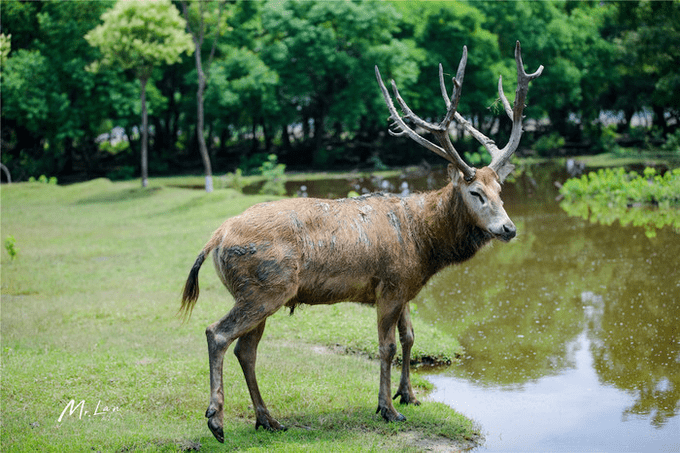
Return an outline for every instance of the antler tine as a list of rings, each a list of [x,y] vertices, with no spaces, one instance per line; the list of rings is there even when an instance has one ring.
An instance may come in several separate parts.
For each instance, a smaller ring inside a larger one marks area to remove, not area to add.
[[[515,58],[517,66],[517,86],[515,99],[513,108],[510,110],[510,105],[502,89],[502,78],[499,82],[499,93],[506,112],[511,118],[513,123],[510,139],[504,148],[500,150],[493,150],[489,149],[492,155],[492,161],[489,167],[497,171],[506,164],[510,157],[517,149],[523,131],[522,124],[525,102],[528,91],[528,85],[530,81],[540,76],[544,68],[541,64],[537,71],[531,74],[525,72],[521,54],[521,49],[520,42],[517,40],[515,50]]]
[[[475,176],[475,168],[468,166],[455,149],[451,142],[448,130],[451,121],[456,112],[457,105],[460,98],[460,85],[454,77],[454,93],[448,105],[446,117],[437,125],[435,125],[423,120],[413,113],[400,95],[396,86],[394,80],[391,81],[395,96],[405,115],[405,117],[420,127],[432,133],[444,148],[436,147],[446,154],[444,157],[452,163],[462,171],[465,179],[469,181],[473,180]],[[459,67],[458,74],[462,76],[464,71],[467,53],[464,48],[464,54]]]
[[[447,108],[447,113],[441,124],[447,129],[457,110],[458,105],[462,92],[462,87],[467,59],[467,47],[463,45],[463,51],[456,75],[452,80],[453,84],[453,90],[450,101],[444,83],[443,72],[443,68],[440,62],[439,69],[440,86]]]
[[[447,110],[450,108],[451,103],[445,84],[443,71],[443,67],[441,63],[439,63],[439,74],[440,88],[443,99],[444,99]],[[455,84],[454,86],[454,93],[455,91]],[[454,85],[455,83],[455,77],[454,80]]]
[[[508,116],[512,121],[513,118],[513,111],[507,98],[504,92],[502,84],[502,76],[503,75],[499,76],[498,92],[505,111]]]
[[[467,60],[467,48],[464,47],[456,78],[453,78],[453,92],[450,99],[446,90],[443,77],[443,71],[441,63],[439,67],[440,86],[447,109],[445,117],[440,124],[432,124],[415,115],[400,95],[394,79],[391,82],[395,97],[403,112],[403,118],[398,114],[391,97],[382,80],[378,67],[375,67],[376,77],[390,113],[390,118],[393,122],[392,126],[399,130],[394,131],[388,128],[390,135],[399,136],[407,135],[417,143],[429,149],[453,164],[460,170],[467,181],[473,180],[476,172],[474,168],[467,165],[452,145],[448,131],[449,126],[456,113],[457,106],[461,95],[461,85]],[[403,119],[407,119],[419,127],[426,130],[434,135],[443,147],[438,146],[419,135],[406,124]]]
[[[440,128],[436,125],[432,124],[422,119],[413,113],[413,112],[408,106],[400,95],[398,89],[394,80],[392,78],[391,83],[393,89],[394,95],[401,108],[404,113],[404,117],[412,121],[415,125],[420,127],[430,132],[434,132]]]
[[[382,80],[377,64],[375,70],[377,80],[390,113],[389,119],[393,122],[393,126],[398,127],[401,131],[393,131],[388,129],[389,133],[394,136],[401,136],[406,135],[420,145],[432,151],[451,162],[453,162],[448,154],[440,147],[419,135],[406,125],[404,121],[397,112],[390,95]],[[402,99],[400,102],[402,108],[406,107],[406,113],[408,118],[408,112],[415,117],[405,104]],[[396,88],[394,81],[392,81],[398,100],[401,99]]]

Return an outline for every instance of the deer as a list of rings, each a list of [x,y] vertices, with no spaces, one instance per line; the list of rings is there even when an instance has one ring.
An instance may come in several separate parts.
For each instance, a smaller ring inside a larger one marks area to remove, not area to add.
[[[223,413],[223,358],[230,345],[235,342],[234,352],[242,369],[255,413],[255,427],[275,431],[288,429],[271,416],[259,391],[255,370],[257,351],[268,318],[285,306],[292,312],[300,304],[331,304],[347,301],[375,305],[377,313],[380,373],[377,412],[388,422],[402,422],[406,418],[394,408],[393,399],[400,398],[400,404],[419,405],[410,382],[410,356],[414,338],[409,305],[430,278],[445,267],[468,260],[494,238],[506,243],[516,236],[516,228],[503,207],[501,185],[514,167],[509,161],[519,144],[522,133],[523,111],[530,81],[542,75],[543,65],[530,75],[524,71],[519,40],[514,47],[518,78],[513,107],[504,94],[501,77],[498,84],[498,92],[505,111],[512,121],[511,135],[506,146],[500,149],[457,111],[467,60],[467,47],[463,50],[450,97],[447,92],[441,63],[439,67],[440,88],[447,110],[440,123],[428,122],[415,115],[400,96],[396,83],[392,80],[393,92],[403,114],[398,113],[376,65],[375,74],[390,114],[391,126],[387,129],[392,136],[406,136],[447,160],[450,182],[441,189],[402,197],[381,193],[336,200],[305,198],[281,199],[252,206],[239,215],[228,219],[215,231],[195,260],[185,284],[179,313],[189,318],[199,296],[198,273],[205,259],[211,252],[218,277],[234,298],[233,308],[223,317],[206,328],[209,358],[210,397],[205,416],[209,429],[219,442],[224,442]],[[492,159],[488,166],[477,169],[467,165],[454,148],[449,133],[449,128],[454,119],[490,152]],[[401,374],[396,394],[391,398],[391,368],[397,349],[395,336],[398,330],[402,351]],[[435,136],[439,146],[419,134],[407,122]]]

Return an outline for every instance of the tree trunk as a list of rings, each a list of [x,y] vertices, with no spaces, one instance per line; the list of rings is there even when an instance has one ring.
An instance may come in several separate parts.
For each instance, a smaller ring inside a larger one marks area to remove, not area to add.
[[[205,190],[209,193],[213,191],[213,184],[211,164],[206,144],[204,130],[204,92],[206,84],[206,76],[203,69],[201,50],[205,32],[203,14],[204,16],[203,4],[199,2],[199,9],[200,23],[197,30],[191,28],[189,18],[187,1],[182,1],[182,10],[187,23],[187,27],[192,36],[195,46],[195,58],[198,77],[197,100],[197,129],[196,134],[198,139],[199,151],[203,162],[205,174]],[[220,34],[216,34],[214,38],[210,55],[207,66],[207,71],[209,71],[214,54],[217,40]],[[226,2],[223,2],[219,7],[218,18],[217,22],[219,23],[219,18]]]
[[[272,139],[269,128],[267,126],[264,116],[260,118],[260,123],[262,128],[264,139],[266,152],[269,153],[271,149],[272,141]]]
[[[148,186],[148,115],[146,103],[146,86],[148,79],[147,77],[140,78],[141,90],[142,123],[141,138],[141,171],[142,187],[145,188]]]
[[[668,126],[667,122],[665,118],[665,112],[662,106],[656,105],[652,105],[652,109],[655,117],[654,120],[654,124],[660,126],[664,135],[664,136],[668,134],[670,130]]]
[[[288,130],[288,125],[284,124],[281,129],[281,135],[283,146],[283,147],[286,151],[290,151],[292,148],[290,137]]]
[[[205,190],[209,193],[213,191],[213,185],[211,164],[209,155],[207,149],[204,132],[204,102],[203,95],[206,83],[205,75],[202,70],[202,66],[200,54],[200,48],[196,48],[196,60],[198,71],[197,107],[197,134],[199,146],[199,150],[203,162],[205,174]]]

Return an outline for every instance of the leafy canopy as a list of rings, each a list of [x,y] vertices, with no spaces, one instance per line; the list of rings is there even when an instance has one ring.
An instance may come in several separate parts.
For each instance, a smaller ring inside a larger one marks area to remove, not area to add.
[[[177,62],[181,53],[185,52],[190,55],[193,51],[193,42],[191,36],[185,32],[186,22],[169,0],[141,1],[119,1],[114,8],[102,14],[103,23],[84,36],[90,44],[99,48],[102,53],[102,64],[121,67],[121,69],[135,69],[139,78],[148,79],[154,66],[162,63],[171,64]]]

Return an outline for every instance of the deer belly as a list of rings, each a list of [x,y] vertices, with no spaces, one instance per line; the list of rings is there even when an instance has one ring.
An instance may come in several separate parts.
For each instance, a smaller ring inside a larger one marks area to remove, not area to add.
[[[323,274],[306,275],[302,273],[296,298],[298,303],[302,303],[314,305],[319,304],[329,304],[346,301],[366,303],[375,303],[375,289],[376,287],[375,278],[365,274],[361,275],[352,275],[352,273],[330,274],[329,273]]]

